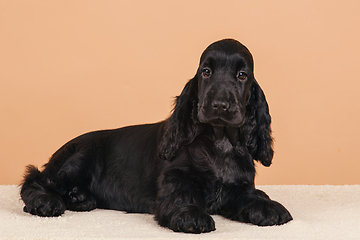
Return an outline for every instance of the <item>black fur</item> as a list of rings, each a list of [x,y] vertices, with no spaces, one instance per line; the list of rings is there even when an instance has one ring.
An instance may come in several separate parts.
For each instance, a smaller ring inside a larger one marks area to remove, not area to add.
[[[188,82],[176,102],[172,115],[166,120],[158,123],[125,127],[120,129],[91,132],[80,136],[68,142],[53,155],[42,172],[33,166],[28,166],[21,191],[21,196],[25,204],[24,211],[41,216],[59,216],[67,209],[77,211],[89,211],[95,208],[105,208],[137,213],[152,213],[160,225],[176,231],[195,233],[215,231],[215,224],[210,214],[219,214],[229,219],[263,226],[284,224],[292,219],[290,213],[280,204],[271,200],[264,192],[255,189],[254,182],[255,173],[254,160],[259,160],[264,166],[270,166],[273,155],[270,124],[271,119],[265,97],[253,74],[253,59],[247,48],[235,40],[225,39],[210,45],[202,54],[199,67],[195,77]]]

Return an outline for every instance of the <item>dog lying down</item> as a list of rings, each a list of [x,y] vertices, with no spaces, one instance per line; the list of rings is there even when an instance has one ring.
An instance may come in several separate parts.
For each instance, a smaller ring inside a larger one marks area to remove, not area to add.
[[[75,138],[56,151],[41,172],[34,166],[28,166],[21,189],[21,197],[25,204],[24,211],[36,215],[47,217],[60,216],[65,210],[80,211],[89,211],[96,208],[112,209],[134,213],[152,213],[159,224],[177,232],[198,233],[215,231],[215,224],[210,214],[217,214],[233,220],[262,226],[281,225],[293,219],[290,213],[279,203],[272,200],[262,191],[255,189],[254,183],[255,171],[254,160],[261,162],[265,166],[270,166],[273,156],[271,131],[270,127],[271,119],[264,94],[254,76],[252,55],[244,45],[233,39],[225,39],[216,42],[207,47],[200,58],[200,63],[196,74],[186,85],[177,99],[171,116],[162,122],[124,127],[119,129],[90,132]]]

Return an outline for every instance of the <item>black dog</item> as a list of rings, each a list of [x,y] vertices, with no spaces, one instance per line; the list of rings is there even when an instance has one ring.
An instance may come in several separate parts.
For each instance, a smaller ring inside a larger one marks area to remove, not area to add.
[[[152,213],[160,225],[176,231],[195,233],[207,232],[215,230],[215,224],[210,214],[218,214],[230,219],[262,226],[284,224],[292,219],[290,213],[280,204],[272,200],[262,191],[255,189],[254,182],[255,173],[254,158],[266,166],[270,165],[273,157],[272,142],[270,125],[271,121],[266,100],[262,90],[254,78],[252,56],[246,47],[234,39],[226,39],[211,44],[202,54],[199,67],[195,77],[188,82],[176,102],[172,115],[166,120],[158,123],[125,127],[120,129],[91,132],[80,136],[67,143],[54,154],[41,173],[35,166],[29,166],[22,185],[21,196],[25,204],[24,211],[41,216],[59,216],[67,209],[75,211],[89,211],[95,208],[115,209],[135,213]]]

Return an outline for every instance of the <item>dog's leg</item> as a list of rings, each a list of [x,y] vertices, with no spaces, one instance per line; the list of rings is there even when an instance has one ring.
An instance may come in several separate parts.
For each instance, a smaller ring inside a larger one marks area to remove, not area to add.
[[[95,197],[92,195],[88,189],[80,187],[81,186],[77,186],[75,187],[74,187],[67,193],[66,202],[67,209],[74,211],[88,211],[92,210],[96,208],[97,204]]]
[[[88,169],[89,162],[86,157],[85,151],[77,151],[75,144],[67,144],[56,152],[45,166],[45,169],[41,172],[33,166],[29,166],[22,185],[21,196],[25,204],[24,211],[35,215],[44,216],[59,216],[67,209],[79,211],[88,211],[93,209],[97,206],[95,199],[87,188],[88,181],[86,177]]]
[[[196,176],[196,173],[191,173],[177,169],[173,169],[173,170],[166,172],[161,180],[155,208],[154,207],[155,218],[161,226],[167,227],[176,232],[198,233],[214,231],[215,229],[215,224],[212,218],[204,209],[205,204],[202,197],[201,189],[197,189],[196,182],[191,179],[191,176]]]
[[[62,166],[58,172],[59,177],[61,182],[66,186],[66,192],[63,197],[66,204],[67,209],[75,211],[89,211],[95,209],[97,205],[96,199],[95,198],[87,187],[89,180],[87,180],[86,173],[90,168],[88,165],[90,161],[86,156],[85,151],[79,151],[70,156]]]
[[[34,215],[45,216],[49,217],[52,216],[58,216],[65,212],[66,206],[63,200],[59,194],[55,191],[49,190],[54,188],[54,182],[44,176],[36,167],[32,166],[28,166],[27,173],[24,180],[21,191],[21,197],[25,204],[24,211],[30,213]]]
[[[260,226],[265,226],[280,225],[286,223],[292,219],[291,215],[285,207],[279,203],[270,199],[264,192],[256,189],[251,189],[240,195],[234,197],[232,201],[228,203],[223,212],[223,215],[228,218],[242,222],[251,223]]]

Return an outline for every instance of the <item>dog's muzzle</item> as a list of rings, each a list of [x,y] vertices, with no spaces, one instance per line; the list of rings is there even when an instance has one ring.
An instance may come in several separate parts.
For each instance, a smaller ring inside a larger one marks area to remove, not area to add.
[[[198,109],[198,118],[200,122],[210,124],[214,126],[221,127],[229,126],[236,127],[240,127],[244,123],[245,117],[245,109],[242,111],[237,101],[229,101],[216,99],[214,100],[208,101],[204,104],[199,104]]]

